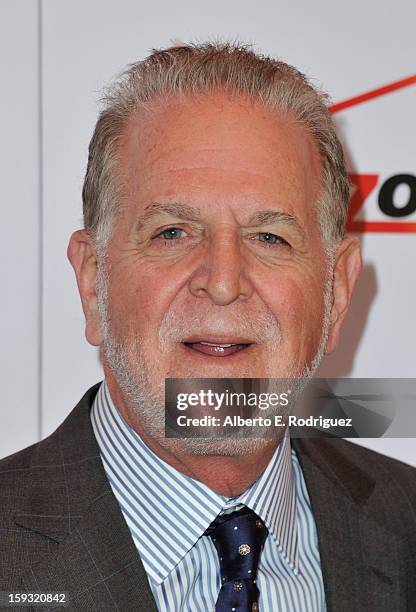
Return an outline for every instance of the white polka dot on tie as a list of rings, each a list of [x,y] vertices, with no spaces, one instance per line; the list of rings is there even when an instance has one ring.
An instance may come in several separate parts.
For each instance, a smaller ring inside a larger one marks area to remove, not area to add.
[[[239,528],[236,526],[234,526],[234,530],[237,530]]]

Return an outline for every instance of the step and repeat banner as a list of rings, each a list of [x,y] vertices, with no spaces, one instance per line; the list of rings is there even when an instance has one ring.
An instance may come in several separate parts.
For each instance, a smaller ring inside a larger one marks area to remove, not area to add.
[[[82,225],[81,190],[86,165],[88,144],[97,116],[100,90],[129,63],[145,57],[152,48],[165,46],[174,41],[196,41],[215,37],[252,43],[258,51],[284,59],[308,75],[314,84],[328,91],[332,99],[331,109],[344,144],[353,188],[348,229],[358,235],[362,244],[364,266],[338,350],[324,361],[319,372],[320,378],[416,379],[416,122],[416,39],[414,35],[416,4],[410,0],[385,3],[351,1],[343,5],[327,1],[288,3],[277,0],[228,2],[213,0],[209,3],[187,0],[143,4],[134,0],[42,0],[3,0],[0,6],[0,59],[2,72],[1,121],[2,216],[3,224],[0,264],[3,287],[1,327],[2,348],[1,365],[3,399],[0,409],[0,456],[5,456],[51,433],[67,415],[88,387],[103,378],[97,351],[84,339],[83,315],[72,269],[65,255],[70,234]],[[415,439],[403,437],[353,440],[416,465]]]

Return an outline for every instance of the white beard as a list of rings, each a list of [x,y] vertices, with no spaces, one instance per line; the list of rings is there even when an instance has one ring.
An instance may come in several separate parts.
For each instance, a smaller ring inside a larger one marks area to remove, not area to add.
[[[154,364],[144,357],[147,353],[145,339],[135,333],[121,339],[115,338],[109,322],[108,309],[108,279],[105,267],[100,263],[98,267],[96,288],[105,359],[112,373],[130,413],[131,424],[137,422],[145,433],[171,452],[185,452],[197,455],[213,455],[234,456],[250,454],[270,444],[271,437],[251,437],[252,433],[246,431],[250,437],[232,437],[212,439],[194,438],[165,438],[165,398],[164,379],[160,381],[160,373]],[[303,391],[319,366],[324,355],[327,342],[332,304],[333,265],[330,264],[324,294],[324,313],[320,343],[313,359],[300,373],[293,371],[285,375],[284,379],[293,381],[292,388],[292,400]],[[281,342],[280,326],[272,315],[266,315],[249,318],[238,314],[238,324],[240,332],[249,330],[260,339],[269,341],[272,348],[271,355]],[[184,337],[191,324],[196,331],[201,322],[197,319],[178,322],[169,310],[162,322],[159,333],[160,353],[167,353],[170,339]],[[195,372],[181,372],[180,377],[166,372],[166,377],[196,378]],[[290,407],[274,409],[274,414],[280,414],[285,418],[290,411]],[[280,438],[284,430],[276,429],[276,438]],[[272,377],[271,372],[265,371],[263,378]],[[250,377],[250,372],[241,372],[242,377]]]

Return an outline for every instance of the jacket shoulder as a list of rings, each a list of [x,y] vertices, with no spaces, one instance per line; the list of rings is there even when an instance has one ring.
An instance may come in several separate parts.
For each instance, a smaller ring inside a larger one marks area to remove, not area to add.
[[[392,529],[402,533],[414,530],[416,510],[416,468],[372,450],[344,439],[326,437],[322,438],[296,439],[292,441],[304,471],[309,477],[310,485],[318,478],[318,473],[322,475],[319,479],[321,489],[321,497],[337,490],[339,495],[347,495],[346,499],[353,500],[378,521]]]
[[[79,501],[76,514],[83,515],[90,501],[90,496],[97,495],[103,481],[98,448],[91,427],[89,410],[99,385],[98,383],[88,391],[59,427],[52,434],[40,441],[0,460],[0,489],[2,493],[0,503],[0,529],[2,533],[0,551],[0,589],[18,585],[19,578],[24,568],[39,560],[57,546],[68,530],[69,518],[73,516],[73,496]]]
[[[346,457],[345,458],[357,465],[369,475],[377,479],[381,476],[396,478],[396,477],[408,479],[416,484],[416,468],[406,463],[356,443],[343,439],[332,439],[328,442]]]

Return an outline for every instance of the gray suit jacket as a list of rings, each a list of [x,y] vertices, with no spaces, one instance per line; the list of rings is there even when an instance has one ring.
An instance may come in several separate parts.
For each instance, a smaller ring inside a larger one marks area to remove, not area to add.
[[[126,524],[105,475],[88,414],[99,385],[95,385],[85,395],[60,427],[45,440],[0,461],[0,590],[69,592],[69,610],[106,612],[110,610],[156,612],[156,605],[142,564]],[[328,610],[338,612],[398,612],[416,610],[416,471],[411,467],[342,440],[341,439],[292,439],[304,473],[317,525],[321,562]]]

